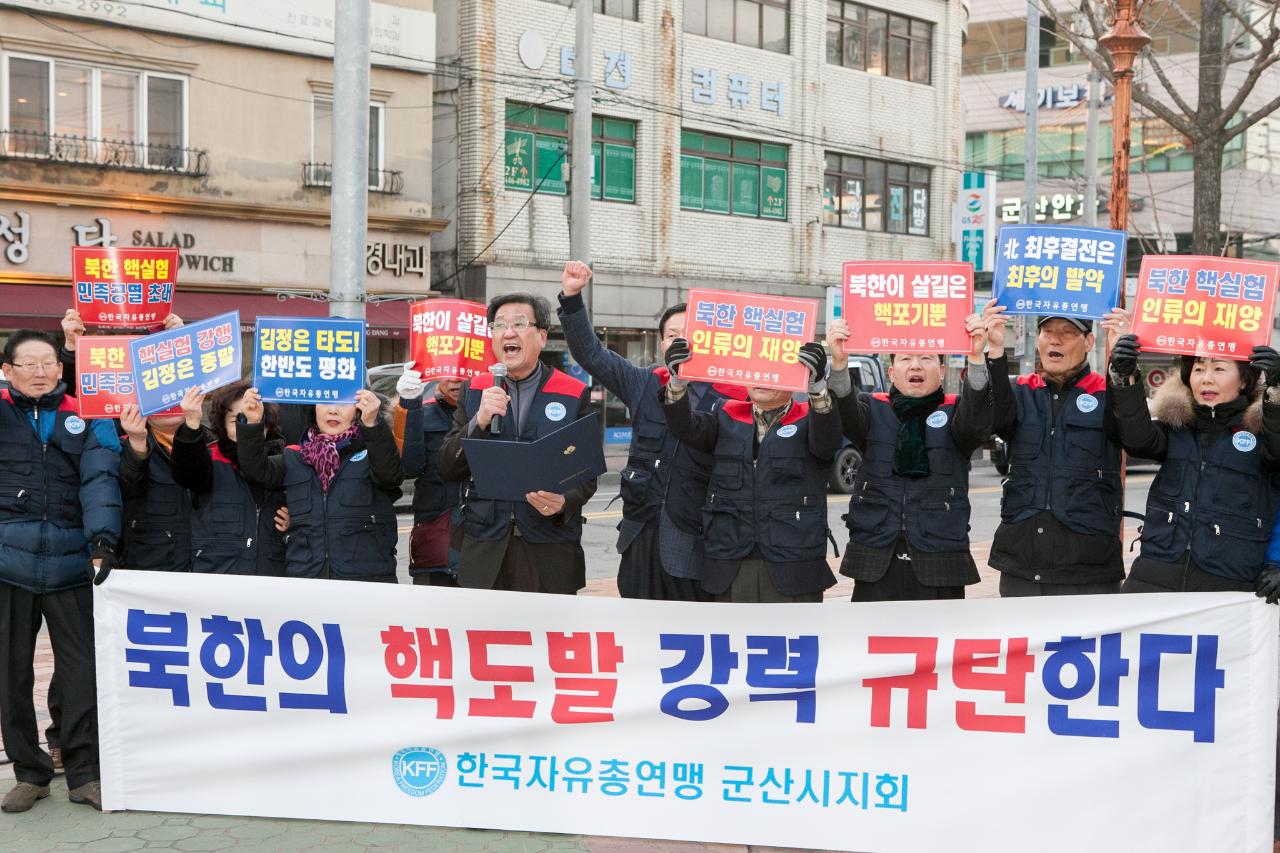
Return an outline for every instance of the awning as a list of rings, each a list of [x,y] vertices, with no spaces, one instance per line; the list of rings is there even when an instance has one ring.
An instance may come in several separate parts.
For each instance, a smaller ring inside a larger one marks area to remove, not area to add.
[[[233,310],[240,311],[243,330],[250,331],[257,316],[283,316],[316,317],[328,316],[328,302],[287,297],[283,300],[272,294],[240,293],[186,292],[179,290],[175,298],[175,311],[187,321],[203,319]],[[73,302],[71,288],[34,285],[1,285],[0,290],[0,328],[32,328],[56,331],[60,329],[60,320]],[[408,338],[409,303],[404,300],[366,304],[368,335],[379,338]]]

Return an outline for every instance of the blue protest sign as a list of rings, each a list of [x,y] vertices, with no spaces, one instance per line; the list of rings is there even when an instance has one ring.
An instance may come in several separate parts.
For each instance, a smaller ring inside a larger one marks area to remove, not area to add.
[[[238,310],[133,340],[129,345],[140,411],[144,417],[178,405],[189,388],[198,387],[207,392],[239,380],[241,376],[242,353]]]
[[[356,392],[363,387],[365,378],[365,321],[341,318],[305,318],[259,317],[256,324],[253,381],[264,401],[286,403],[354,403]]]
[[[1127,234],[1120,231],[1052,225],[1005,225],[1000,230],[993,284],[993,295],[999,305],[1006,306],[1008,314],[1049,315],[1099,319],[1117,305],[1124,278]]]

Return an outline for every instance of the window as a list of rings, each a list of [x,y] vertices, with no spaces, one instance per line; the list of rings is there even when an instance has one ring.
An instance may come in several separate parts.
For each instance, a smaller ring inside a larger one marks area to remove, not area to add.
[[[313,101],[313,128],[311,152],[311,159],[306,172],[305,185],[327,187],[332,186],[332,166],[333,100],[328,97],[316,97]],[[369,178],[369,189],[376,192],[391,191],[392,182],[397,180],[398,174],[384,170],[384,149],[383,145],[385,104],[372,102],[369,109],[368,156]]]
[[[7,59],[7,111],[3,118],[5,137],[3,152],[10,155],[48,157],[77,162],[133,168],[188,171],[186,92],[186,79],[177,76],[96,66],[60,60],[9,55]]]
[[[789,0],[684,0],[684,28],[685,32],[781,53],[789,53]]]
[[[825,159],[823,199],[823,224],[832,226],[928,237],[931,168],[828,152]]]
[[[927,84],[931,82],[931,44],[933,24],[893,14],[857,3],[827,0],[826,48],[827,62],[880,75]]]
[[[727,137],[682,130],[680,189],[681,207],[685,209],[757,218],[783,220],[787,219],[787,174],[788,150],[785,146]]]
[[[599,14],[631,20],[637,20],[637,12],[638,0],[594,0],[594,11]],[[574,6],[574,0],[550,0],[563,6]]]
[[[512,102],[506,104],[506,126],[504,182],[506,189],[562,195],[567,194],[568,156],[570,133],[570,112]],[[608,201],[635,202],[635,164],[636,122],[597,116],[592,121],[592,152],[593,156],[592,197]]]

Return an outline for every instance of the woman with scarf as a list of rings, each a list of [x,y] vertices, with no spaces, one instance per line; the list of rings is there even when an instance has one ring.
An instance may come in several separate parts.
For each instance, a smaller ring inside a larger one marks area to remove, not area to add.
[[[1124,449],[1133,455],[1157,460],[1161,467],[1150,487],[1141,538],[1141,551],[1121,589],[1125,592],[1203,591],[1256,591],[1275,603],[1277,572],[1264,566],[1268,541],[1280,502],[1280,354],[1270,347],[1255,347],[1249,361],[1183,356],[1179,375],[1161,386],[1149,411],[1137,360],[1142,347],[1135,334],[1118,338],[1111,356],[1109,387]]]
[[[289,527],[283,492],[249,485],[239,471],[237,436],[249,383],[240,381],[216,390],[209,399],[209,421],[214,440],[210,443],[207,430],[202,426],[204,395],[196,388],[187,393],[182,402],[184,421],[175,434],[171,458],[174,480],[192,495],[192,571],[204,573],[274,576],[284,575],[284,533]],[[277,456],[283,452],[284,444],[278,433],[276,406],[264,406],[264,433],[267,454]]]
[[[993,407],[991,385],[983,351],[1003,355],[1005,319],[989,304],[983,315],[973,314],[965,322],[971,338],[968,369],[960,395],[943,394],[941,357],[933,353],[892,353],[890,393],[854,393],[843,346],[850,332],[843,320],[832,323],[827,338],[833,366],[829,381],[837,400],[846,439],[863,456],[845,520],[851,537],[840,570],[855,581],[852,601],[962,599],[965,586],[980,580],[968,543],[970,508],[968,496],[969,458],[991,433]]]
[[[290,519],[286,542],[286,574],[290,577],[312,577],[396,583],[397,524],[394,508],[404,476],[399,451],[377,395],[368,389],[357,391],[355,405],[320,404],[307,408],[310,425],[300,445],[286,447],[280,455],[269,455],[265,442],[265,412],[258,390],[251,388],[242,396],[245,423],[238,427],[238,456],[242,475],[249,484],[265,490],[284,489]]]

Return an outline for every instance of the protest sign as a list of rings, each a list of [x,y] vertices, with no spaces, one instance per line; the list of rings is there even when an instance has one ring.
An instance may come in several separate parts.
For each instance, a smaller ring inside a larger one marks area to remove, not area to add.
[[[462,300],[431,299],[410,305],[411,328],[410,343],[411,359],[424,380],[452,379],[465,380],[487,373],[488,368],[495,360],[491,350],[486,305]]]
[[[690,342],[693,357],[679,367],[680,377],[692,381],[719,382],[744,386],[803,391],[808,387],[808,369],[797,360],[801,345],[813,340],[818,309],[816,300],[694,289],[689,292],[685,336]]]
[[[129,356],[129,343],[139,336],[80,336],[75,349],[77,398],[81,418],[118,418],[126,405],[137,405],[133,373]]]
[[[199,387],[206,392],[240,380],[242,360],[238,310],[133,340],[129,346],[140,410],[142,415],[153,415],[178,404],[189,389]]]
[[[843,314],[851,333],[844,346],[844,351],[853,353],[902,352],[928,352],[940,354],[966,354],[971,352],[971,341],[966,329],[966,320],[973,310],[973,268],[971,264],[952,262],[844,262],[843,267]]]
[[[265,402],[354,404],[356,392],[363,388],[365,377],[365,321],[333,317],[319,318],[259,317],[256,322],[253,382]]]
[[[1119,231],[1051,225],[1005,225],[1000,229],[993,283],[993,295],[999,305],[1006,306],[1009,314],[1048,315],[1099,319],[1117,305],[1124,279],[1127,233]]]
[[[1270,851],[1276,728],[1277,612],[1246,592],[859,604],[832,604],[656,606],[646,601],[118,570],[94,594],[104,808],[442,825],[847,850],[1009,853],[1147,850]]]
[[[1269,344],[1280,268],[1276,263],[1217,257],[1145,255],[1142,260],[1131,326],[1144,351],[1243,360],[1248,358],[1253,346]]]
[[[86,326],[142,328],[160,325],[171,312],[178,268],[178,249],[106,249],[74,247],[72,251],[72,271],[75,287],[75,306]]]

